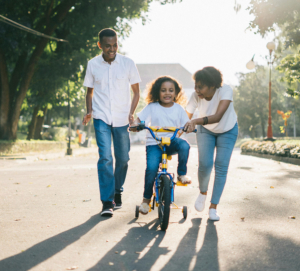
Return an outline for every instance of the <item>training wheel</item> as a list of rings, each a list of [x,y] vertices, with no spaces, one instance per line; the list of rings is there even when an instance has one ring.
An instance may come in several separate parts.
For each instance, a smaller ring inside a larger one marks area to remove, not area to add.
[[[188,210],[187,206],[183,206],[183,209],[182,210],[184,219],[186,219],[188,214]]]
[[[136,205],[135,216],[137,219],[139,216],[139,205]]]

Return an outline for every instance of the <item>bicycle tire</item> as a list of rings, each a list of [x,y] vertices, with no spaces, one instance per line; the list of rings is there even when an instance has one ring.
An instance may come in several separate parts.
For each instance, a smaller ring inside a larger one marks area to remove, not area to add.
[[[170,214],[171,196],[171,182],[168,176],[166,175],[161,175],[161,185],[159,193],[160,200],[158,210],[159,214],[160,226],[162,231],[166,231],[168,227]]]

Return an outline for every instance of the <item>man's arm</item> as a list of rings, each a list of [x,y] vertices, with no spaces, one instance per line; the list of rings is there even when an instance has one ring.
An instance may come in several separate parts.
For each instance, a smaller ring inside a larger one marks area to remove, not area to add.
[[[91,88],[87,88],[86,101],[87,114],[84,116],[83,121],[83,125],[87,125],[90,120],[92,116],[92,106],[93,90],[95,89]]]
[[[130,112],[128,118],[130,126],[134,121],[134,116],[133,116],[137,106],[140,98],[140,94],[139,83],[138,83],[131,85],[131,87],[133,92],[133,96],[131,104]]]

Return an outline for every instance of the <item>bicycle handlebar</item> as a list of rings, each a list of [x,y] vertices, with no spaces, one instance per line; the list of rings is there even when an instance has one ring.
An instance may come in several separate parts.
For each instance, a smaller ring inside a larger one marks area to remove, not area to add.
[[[161,137],[160,139],[153,133],[156,132],[174,132],[172,137],[170,138],[171,142],[176,136],[178,132],[178,131],[183,130],[181,131],[186,132],[186,130],[184,130],[184,127],[176,128],[178,127],[150,127],[152,126],[148,127],[144,125],[146,124],[142,121],[139,125],[135,126],[128,127],[130,132],[132,128],[138,130],[136,131],[140,131],[146,129],[149,131],[153,138],[159,141],[161,141]],[[197,132],[197,129],[196,129],[192,132]]]

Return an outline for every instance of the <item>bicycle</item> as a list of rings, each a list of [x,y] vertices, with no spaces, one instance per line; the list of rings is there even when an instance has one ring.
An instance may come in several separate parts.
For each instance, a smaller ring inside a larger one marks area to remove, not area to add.
[[[166,152],[166,146],[169,146],[174,138],[176,138],[178,131],[183,130],[183,127],[179,128],[173,127],[155,127],[151,126],[149,127],[145,126],[144,120],[139,125],[130,127],[129,130],[135,130],[140,131],[146,129],[149,131],[153,138],[160,142],[162,149],[162,157],[161,170],[156,174],[154,185],[155,191],[151,200],[149,204],[151,213],[155,206],[158,207],[158,218],[159,216],[161,230],[163,231],[167,230],[169,222],[170,209],[182,209],[184,219],[186,219],[188,214],[188,210],[187,206],[179,207],[174,202],[174,189],[175,185],[180,186],[186,186],[189,184],[184,184],[179,181],[174,182],[174,173],[167,172],[168,165],[167,160],[171,160],[173,156],[168,156]],[[174,132],[172,137],[166,137],[158,138],[153,132]],[[138,218],[139,216],[139,205],[137,205],[135,211],[135,217]]]

